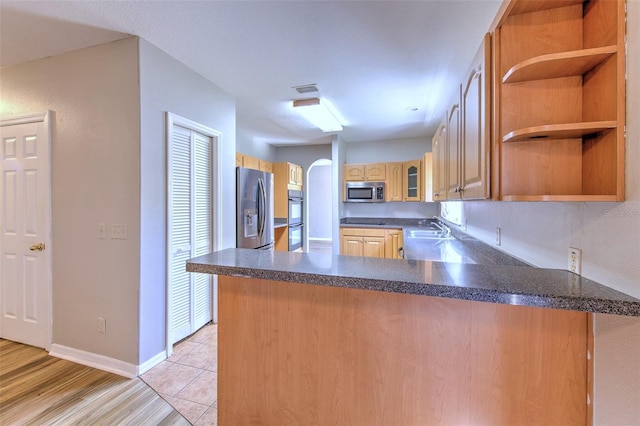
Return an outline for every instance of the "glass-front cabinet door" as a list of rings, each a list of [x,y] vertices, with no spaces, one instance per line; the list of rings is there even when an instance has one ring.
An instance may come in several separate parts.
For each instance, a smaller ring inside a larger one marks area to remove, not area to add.
[[[421,159],[404,163],[403,190],[404,201],[421,201]]]

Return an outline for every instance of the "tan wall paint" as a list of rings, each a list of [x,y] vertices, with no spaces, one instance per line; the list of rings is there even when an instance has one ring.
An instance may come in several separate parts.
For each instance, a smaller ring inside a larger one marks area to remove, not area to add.
[[[123,40],[1,69],[0,88],[2,95],[0,116],[8,116],[50,110],[54,111],[52,146],[53,343],[137,364],[138,334],[139,229],[140,193],[140,128],[137,39],[129,38]],[[111,223],[128,224],[128,240],[97,239],[97,223],[106,223],[108,235]],[[99,316],[107,318],[107,334],[97,333],[97,320]]]

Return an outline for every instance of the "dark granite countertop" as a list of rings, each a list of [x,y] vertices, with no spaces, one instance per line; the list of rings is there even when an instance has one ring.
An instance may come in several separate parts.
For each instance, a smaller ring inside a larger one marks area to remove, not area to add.
[[[448,263],[418,260],[403,260],[256,250],[231,248],[192,259],[187,262],[187,271],[205,273],[358,289],[451,298],[476,301],[571,310],[632,316],[640,316],[640,300],[568,271],[509,265]]]
[[[286,218],[274,218],[274,229],[288,226],[288,223]]]
[[[340,218],[340,227],[345,227],[356,228],[360,227],[373,228],[396,229],[402,228],[406,226],[419,226],[428,224],[432,219],[417,219],[395,218],[372,218],[352,217]]]
[[[454,263],[470,263],[490,265],[532,266],[527,263],[504,252],[496,249],[458,230],[454,227],[450,227],[453,238],[438,240],[427,240],[408,238],[407,233],[412,230],[418,230],[428,228],[438,219],[387,218],[373,218],[351,217],[341,219],[339,227],[368,228],[396,228],[403,229],[404,233],[403,244],[405,259],[412,260],[427,260]]]

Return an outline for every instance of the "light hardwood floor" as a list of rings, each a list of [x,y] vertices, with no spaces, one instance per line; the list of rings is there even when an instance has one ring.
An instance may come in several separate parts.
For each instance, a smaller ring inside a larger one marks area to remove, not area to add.
[[[50,356],[42,349],[0,339],[0,424],[4,426],[17,425],[190,425],[187,420],[140,379],[129,379],[113,374]]]
[[[332,254],[332,241],[318,240],[308,240],[307,245],[308,245],[307,250],[308,253],[315,253]]]

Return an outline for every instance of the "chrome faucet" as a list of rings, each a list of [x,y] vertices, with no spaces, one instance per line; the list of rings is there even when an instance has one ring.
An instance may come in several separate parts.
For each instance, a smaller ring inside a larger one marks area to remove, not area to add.
[[[449,237],[451,236],[451,232],[450,228],[438,220],[439,221],[433,222],[432,221],[432,225],[433,225],[442,231],[444,237]]]

